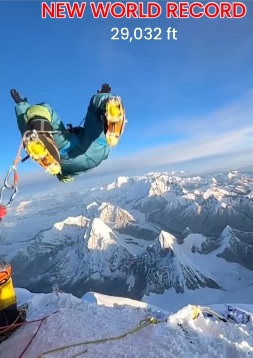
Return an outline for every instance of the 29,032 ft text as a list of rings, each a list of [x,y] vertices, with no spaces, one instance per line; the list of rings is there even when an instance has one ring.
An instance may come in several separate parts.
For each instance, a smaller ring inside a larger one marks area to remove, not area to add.
[[[161,40],[164,38],[167,40],[177,40],[177,31],[175,28],[169,27],[165,30],[165,34],[163,34],[163,30],[162,29],[157,27],[155,28],[145,27],[147,28],[140,28],[138,27],[133,29],[129,29],[125,27],[119,28],[115,27],[111,29],[112,36],[111,34],[111,40],[122,40],[131,42],[135,40],[137,41],[144,40]]]

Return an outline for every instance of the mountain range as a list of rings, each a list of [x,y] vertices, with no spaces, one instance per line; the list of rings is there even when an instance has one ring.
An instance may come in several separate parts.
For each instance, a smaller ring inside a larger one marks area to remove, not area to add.
[[[50,192],[37,194],[27,200],[19,198],[11,208],[6,220],[2,223],[0,240],[1,244],[0,258],[12,264],[14,273],[13,278],[15,286],[26,288],[33,292],[51,292],[52,287],[58,287],[81,298],[86,292],[92,291],[146,301],[152,304],[163,297],[163,308],[169,305],[178,309],[182,306],[182,299],[207,302],[212,296],[212,303],[217,302],[226,295],[244,290],[251,290],[253,263],[253,172],[230,171],[199,176],[190,176],[183,172],[169,173],[149,173],[141,176],[129,177],[119,177],[113,182],[100,187],[84,189],[85,181],[77,188],[62,192],[55,189]]]

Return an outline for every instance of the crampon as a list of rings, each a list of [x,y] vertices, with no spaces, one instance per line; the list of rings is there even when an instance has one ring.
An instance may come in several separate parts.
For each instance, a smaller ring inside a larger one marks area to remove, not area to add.
[[[23,139],[23,145],[25,150],[30,158],[37,163],[48,173],[52,175],[56,175],[61,172],[60,157],[58,150],[52,137],[50,134],[40,134],[35,130],[31,130],[24,133]]]
[[[125,116],[125,110],[121,101],[121,97],[112,97],[107,101],[106,106],[105,119],[107,123],[106,138],[108,144],[112,147],[117,145],[122,133],[123,133],[126,122],[127,122]]]

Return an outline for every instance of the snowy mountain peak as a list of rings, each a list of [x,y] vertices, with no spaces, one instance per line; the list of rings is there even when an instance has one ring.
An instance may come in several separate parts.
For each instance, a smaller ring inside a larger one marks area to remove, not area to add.
[[[118,177],[116,181],[112,183],[107,186],[107,190],[111,190],[116,188],[120,188],[122,185],[127,184],[128,184],[128,182],[129,178],[124,176],[119,176],[121,177]]]
[[[77,226],[82,227],[80,226],[86,225],[87,219],[81,215],[80,215],[76,217],[69,217],[61,222],[55,223],[53,227],[60,231],[61,231],[67,226],[74,225],[72,226]]]
[[[95,218],[92,223],[90,230],[90,234],[89,234],[87,242],[87,246],[89,250],[100,250],[104,251],[108,249],[111,245],[115,245],[117,244],[117,240],[111,229],[104,223],[101,219]]]
[[[100,219],[107,223],[109,222],[119,224],[117,225],[122,225],[126,222],[134,222],[136,221],[132,215],[128,212],[119,207],[116,206],[109,203],[102,203],[98,209],[98,211]]]
[[[220,243],[220,247],[219,247],[217,256],[223,258],[229,262],[236,262],[242,266],[250,270],[253,270],[253,264],[252,260],[253,250],[253,232],[241,232],[229,226],[226,226],[219,238]]]
[[[176,240],[176,238],[172,235],[167,232],[163,231],[161,231],[161,232],[158,239],[161,246],[161,249],[165,250],[170,249],[174,250],[173,249],[173,245]]]

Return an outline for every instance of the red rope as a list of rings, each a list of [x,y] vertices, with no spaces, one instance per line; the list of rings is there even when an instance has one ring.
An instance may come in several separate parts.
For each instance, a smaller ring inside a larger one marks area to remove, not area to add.
[[[48,317],[47,315],[46,317],[42,317],[44,318],[29,321],[25,321],[23,322],[17,323],[2,327],[0,327],[0,333],[1,335],[1,330],[4,330],[10,328],[23,326],[28,324],[42,321]]]
[[[40,327],[41,329],[42,324],[44,321],[48,316],[45,317],[40,320],[41,321],[38,327],[36,332],[34,334],[31,339],[26,346],[19,356],[18,358],[22,358],[24,355],[24,354],[30,346],[33,341],[37,335],[39,331]]]
[[[26,321],[18,323],[14,323],[10,325],[4,327],[0,327],[0,333],[1,335],[1,330],[8,330],[8,328],[11,328],[18,327],[33,323],[37,322],[41,322],[40,323],[36,331],[24,349],[21,353],[18,358],[22,358],[26,352],[37,335],[41,327],[43,322],[50,316],[48,315],[40,319],[30,320],[32,321]],[[59,311],[56,311],[51,314],[54,314],[58,312]]]

